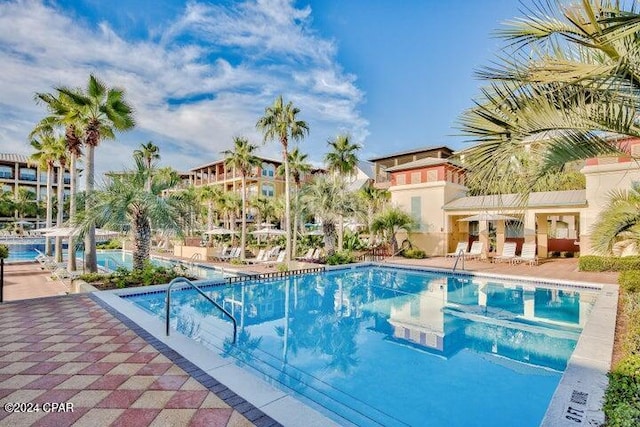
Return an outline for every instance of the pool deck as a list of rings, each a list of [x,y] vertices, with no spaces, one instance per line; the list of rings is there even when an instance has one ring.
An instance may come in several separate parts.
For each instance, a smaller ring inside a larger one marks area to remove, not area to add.
[[[156,318],[140,316],[141,311],[109,291],[94,294],[59,296],[67,290],[64,284],[50,280],[36,263],[5,266],[5,301],[19,300],[3,304],[0,309],[0,320],[4,327],[0,332],[0,405],[12,402],[69,402],[74,404],[74,413],[9,413],[0,410],[0,424],[27,425],[131,425],[131,420],[140,425],[302,425],[332,425],[331,421],[274,387],[241,370],[227,359],[213,358],[203,347],[186,345],[187,339],[176,333],[166,338]],[[577,259],[556,259],[535,266],[500,264],[477,261],[466,262],[466,270],[486,274],[495,274],[600,284],[604,287],[548,410],[543,426],[574,425],[578,422],[567,417],[579,418],[583,423],[601,421],[601,398],[610,364],[617,300],[616,273],[582,273],[577,271]],[[397,258],[384,263],[450,269],[453,259],[408,260]],[[275,267],[247,266],[240,270],[256,272],[274,271]],[[302,264],[298,267],[317,267],[317,264]],[[238,269],[238,265],[228,265],[225,269]],[[36,299],[23,300],[30,295]],[[36,298],[47,295],[52,298]]]

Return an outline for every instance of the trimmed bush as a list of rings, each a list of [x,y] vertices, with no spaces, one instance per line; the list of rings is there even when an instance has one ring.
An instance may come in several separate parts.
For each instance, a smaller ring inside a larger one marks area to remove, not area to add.
[[[96,245],[96,249],[107,250],[118,249],[122,249],[122,240],[120,239],[112,239],[108,241],[103,243],[101,243]]]
[[[636,270],[621,271],[618,278],[619,285],[626,291],[632,293],[636,293],[640,291],[640,271]]]
[[[331,255],[326,258],[326,264],[331,265],[339,265],[344,264],[353,263],[355,259],[351,252],[347,251],[338,251]]]
[[[594,271],[598,272],[607,271],[617,271],[640,270],[640,256],[618,257],[605,257],[589,255],[579,257],[579,271]]]
[[[0,257],[1,259],[5,259],[9,257],[9,248],[7,245],[1,244],[0,245]]]
[[[640,424],[640,355],[635,354],[627,356],[618,363],[608,375],[609,379],[609,384],[605,394],[605,402],[603,408],[607,419],[606,426],[611,427],[636,426]]]
[[[417,248],[408,248],[410,249],[406,249],[402,252],[402,256],[406,258],[415,259],[422,259],[426,257],[426,256],[425,252]]]

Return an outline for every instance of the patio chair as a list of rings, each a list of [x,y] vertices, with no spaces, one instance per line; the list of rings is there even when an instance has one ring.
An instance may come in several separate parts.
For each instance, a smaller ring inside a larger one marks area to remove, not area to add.
[[[265,260],[265,255],[266,257],[267,251],[264,249],[260,249],[256,257],[254,258],[249,258],[244,260],[249,264],[253,264],[261,262]]]
[[[504,242],[502,254],[493,258],[494,263],[505,261],[513,262],[516,257],[516,242]]]
[[[240,257],[241,249],[240,247],[232,247],[227,255],[219,255],[215,258],[221,261],[229,261],[232,259],[238,258]]]
[[[515,257],[512,261],[514,263],[525,262],[531,265],[538,265],[538,258],[536,254],[536,243],[524,243],[522,247],[522,251],[520,256]]]
[[[482,242],[477,241],[473,242],[470,249],[468,253],[465,253],[465,259],[480,259],[482,256],[483,246],[483,242]]]
[[[304,256],[298,257],[296,257],[296,260],[305,261],[311,258],[313,255],[315,251],[315,249],[313,248],[309,248],[307,252]]]
[[[454,252],[448,253],[447,252],[446,257],[455,257],[458,255],[461,250],[466,254],[468,250],[468,242],[458,242],[456,248]]]

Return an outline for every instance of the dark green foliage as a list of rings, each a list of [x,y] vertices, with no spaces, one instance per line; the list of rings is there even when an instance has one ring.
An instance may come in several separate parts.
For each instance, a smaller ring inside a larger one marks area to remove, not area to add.
[[[97,249],[105,250],[122,249],[122,241],[119,239],[112,239],[108,241],[97,245]]]
[[[618,282],[622,288],[626,291],[631,293],[635,293],[640,291],[640,271],[636,270],[629,270],[627,271],[621,271],[618,278]]]
[[[635,354],[627,356],[619,362],[609,374],[609,384],[605,394],[604,408],[608,427],[630,427],[640,425],[640,355]]]
[[[402,256],[406,258],[417,259],[424,259],[426,256],[425,252],[417,248],[408,248],[410,249],[406,249],[402,252]]]
[[[618,257],[605,257],[588,255],[579,257],[579,271],[596,271],[600,272],[605,271],[617,271],[640,270],[640,256]]]
[[[8,246],[4,245],[5,244],[0,244],[0,259],[5,259],[9,257],[9,250]]]
[[[168,283],[176,277],[185,276],[185,272],[184,268],[171,268],[159,266],[155,266],[147,262],[141,270],[129,270],[123,267],[118,268],[115,272],[109,274],[97,273],[90,273],[80,276],[80,279],[90,283],[100,283],[100,288],[108,289],[134,287]]]
[[[356,260],[355,259],[352,253],[348,251],[338,251],[333,254],[327,257],[326,264],[331,265],[338,265],[352,263]]]
[[[562,255],[563,257],[568,258],[573,258],[575,256],[573,252],[563,252]]]

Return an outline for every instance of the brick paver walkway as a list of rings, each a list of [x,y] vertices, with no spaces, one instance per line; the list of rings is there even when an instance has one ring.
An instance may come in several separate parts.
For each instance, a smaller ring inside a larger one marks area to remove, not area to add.
[[[242,413],[259,420],[255,425],[271,425],[276,423],[203,372],[189,374],[86,295],[47,298],[10,303],[0,306],[0,424],[14,426],[145,426],[254,426]],[[37,412],[23,413],[5,411],[4,404],[30,403]],[[47,412],[53,402],[67,402],[73,405],[73,412]],[[207,379],[218,387],[206,387],[194,377]]]

